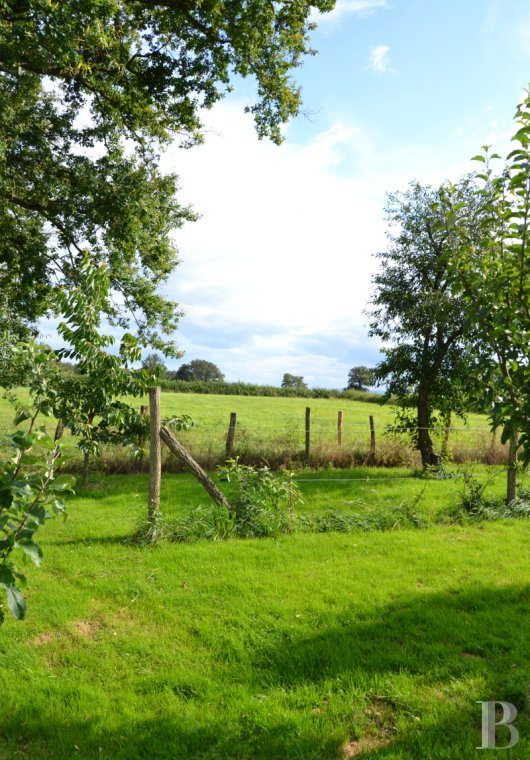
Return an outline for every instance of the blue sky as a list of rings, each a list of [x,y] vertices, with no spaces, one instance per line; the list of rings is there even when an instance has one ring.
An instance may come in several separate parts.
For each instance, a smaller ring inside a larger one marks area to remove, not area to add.
[[[165,169],[179,173],[182,199],[191,202],[202,218],[175,234],[182,262],[164,288],[186,311],[176,337],[185,354],[182,362],[198,358],[214,361],[230,380],[279,384],[285,372],[303,376],[310,386],[345,387],[349,368],[360,364],[375,365],[380,358],[378,342],[367,337],[365,310],[370,296],[370,279],[377,265],[372,255],[385,246],[385,193],[405,189],[411,180],[436,184],[474,169],[470,159],[485,144],[493,144],[499,152],[506,153],[517,102],[530,80],[530,3],[526,0],[338,0],[335,12],[319,19],[312,41],[319,54],[308,59],[295,75],[303,90],[305,114],[287,126],[282,147],[257,139],[250,117],[242,111],[253,95],[252,82],[238,82],[234,92],[205,116],[206,144],[184,152],[173,146],[164,157]]]

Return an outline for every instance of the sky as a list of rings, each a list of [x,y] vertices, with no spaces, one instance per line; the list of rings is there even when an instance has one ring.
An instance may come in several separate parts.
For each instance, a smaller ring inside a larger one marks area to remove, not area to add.
[[[314,17],[318,25],[311,42],[319,52],[294,73],[303,93],[303,114],[286,126],[282,146],[258,139],[244,105],[253,102],[253,82],[237,81],[234,92],[204,115],[206,143],[186,151],[172,145],[163,158],[163,168],[180,175],[181,201],[191,203],[201,219],[174,233],[182,261],[163,289],[185,310],[176,338],[185,355],[179,362],[166,361],[171,370],[195,358],[215,362],[228,380],[280,385],[284,372],[303,376],[310,387],[345,388],[350,367],[361,365],[374,366],[381,358],[379,342],[368,336],[366,310],[369,304],[372,276],[378,265],[373,255],[386,247],[384,208],[387,193],[406,189],[411,180],[430,185],[456,179],[475,168],[470,159],[487,143],[506,155],[516,106],[530,79],[530,3],[526,0],[338,0],[333,13]]]

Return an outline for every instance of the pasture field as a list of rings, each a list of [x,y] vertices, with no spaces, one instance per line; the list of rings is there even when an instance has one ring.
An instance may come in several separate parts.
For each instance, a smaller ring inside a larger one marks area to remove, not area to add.
[[[96,476],[69,501],[67,522],[51,521],[41,533],[45,564],[39,569],[28,566],[28,615],[21,623],[8,618],[0,631],[0,760],[73,760],[193,760],[316,760],[355,757],[400,760],[465,760],[481,756],[480,707],[476,700],[508,700],[517,706],[520,741],[511,751],[488,751],[488,757],[528,758],[530,754],[528,687],[530,680],[530,568],[528,563],[529,521],[520,520],[373,533],[288,534],[278,538],[138,546],[129,540],[147,507],[147,480],[144,475]],[[462,481],[409,479],[409,471],[374,469],[300,473],[300,486],[306,499],[299,511],[315,514],[331,507],[360,511],[411,503],[428,517],[457,499]],[[172,518],[207,498],[191,475],[167,474],[162,481],[162,510]],[[502,468],[476,468],[477,477],[492,477],[490,492],[500,496],[503,486]],[[509,741],[507,729],[498,729],[499,745]]]
[[[345,399],[317,399],[210,395],[162,392],[162,415],[168,417],[175,415],[189,415],[195,424],[191,430],[179,433],[179,438],[205,468],[212,469],[224,460],[227,431],[231,411],[238,415],[233,455],[248,463],[268,462],[273,467],[282,466],[297,467],[304,463],[305,409],[309,406],[311,410],[311,466],[318,467],[330,465],[341,467],[359,466],[366,462],[370,449],[369,415],[373,416],[376,430],[376,463],[385,466],[419,466],[418,452],[413,451],[404,435],[391,435],[386,432],[386,427],[394,422],[393,407]],[[454,462],[477,461],[492,463],[504,461],[504,448],[497,444],[493,451],[487,418],[472,413],[465,422],[456,418],[449,442],[449,454]],[[127,450],[104,448],[99,461],[92,465],[107,472],[126,472],[139,467],[139,462],[133,462]],[[8,430],[13,416],[11,404],[0,398],[0,432]],[[343,412],[342,446],[337,445],[337,423],[339,410]],[[80,455],[72,444],[73,467],[80,465]],[[148,400],[144,399],[127,399],[138,408]],[[165,458],[168,469],[176,467],[170,456]],[[442,434],[434,436],[440,448]],[[27,393],[22,389],[20,397],[27,400]],[[73,441],[68,435],[65,440],[69,445]],[[52,430],[53,422],[47,425]]]

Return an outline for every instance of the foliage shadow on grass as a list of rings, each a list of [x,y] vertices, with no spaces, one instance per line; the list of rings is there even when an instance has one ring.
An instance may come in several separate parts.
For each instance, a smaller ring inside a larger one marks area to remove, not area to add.
[[[286,623],[279,629],[275,646],[254,647],[249,668],[234,666],[234,679],[243,679],[251,694],[296,694],[299,687],[322,683],[322,698],[328,689],[346,689],[362,685],[365,707],[383,702],[390,725],[365,725],[361,733],[373,731],[374,743],[367,745],[359,756],[366,758],[450,760],[472,758],[480,741],[480,708],[476,700],[507,700],[518,706],[521,741],[508,755],[513,760],[530,757],[530,723],[527,699],[529,673],[527,632],[530,628],[530,588],[513,585],[497,589],[483,587],[402,597],[364,617],[362,609],[341,612],[314,633],[302,635]],[[68,718],[68,714],[41,715],[29,707],[23,715],[12,711],[0,728],[0,760],[18,756],[39,760],[52,755],[56,759],[138,760],[148,757],[153,760],[276,760],[336,760],[356,754],[357,718],[349,716],[347,732],[336,717],[330,722],[299,725],[289,719],[273,720],[259,701],[239,715],[238,722],[225,720],[218,709],[209,718],[207,704],[203,704],[202,724],[188,725],[180,702],[172,709],[140,719],[126,714],[112,716],[112,728]],[[422,706],[418,698],[396,697],[394,678],[413,678],[417,687],[440,692],[440,710]],[[480,684],[479,691],[444,695],[444,687],[466,680]],[[387,684],[384,695],[369,686],[383,682]],[[501,750],[487,753],[489,758],[504,757]],[[399,717],[403,728],[395,730]]]
[[[514,647],[528,652],[527,633],[530,629],[530,587],[511,585],[496,589],[478,587],[464,591],[457,588],[448,592],[430,593],[426,591],[398,599],[377,609],[376,615],[364,616],[362,609],[343,612],[333,627],[327,626],[307,637],[286,634],[280,646],[257,651],[253,664],[256,677],[270,686],[291,687],[303,681],[317,681],[359,671],[371,674],[402,672],[421,675],[423,682],[433,684],[466,672],[479,672],[490,681],[494,666],[504,659],[511,665],[515,656]],[[430,664],[430,673],[425,672],[425,664]]]

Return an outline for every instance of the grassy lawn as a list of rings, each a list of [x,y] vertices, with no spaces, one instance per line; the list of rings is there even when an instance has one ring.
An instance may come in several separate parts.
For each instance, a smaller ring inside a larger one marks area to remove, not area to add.
[[[530,569],[528,564],[529,522],[520,521],[359,534],[293,534],[281,538],[140,548],[126,543],[146,508],[147,480],[142,476],[98,478],[70,500],[68,521],[49,523],[41,535],[45,558],[42,569],[29,568],[28,617],[21,624],[9,619],[0,631],[0,758],[111,760],[206,758],[302,760],[349,757],[467,760],[480,754],[480,700],[507,699],[518,707],[519,744],[508,752],[490,751],[487,757],[529,758],[530,724],[527,701],[530,678]],[[457,496],[462,482],[405,480],[375,482],[381,471],[370,469],[371,481],[322,483],[322,473],[308,473],[302,484],[308,513],[335,507],[359,510],[416,499],[418,489],[424,489],[417,508],[431,514]],[[163,478],[163,509],[170,515],[182,514],[203,498],[190,476],[173,475]],[[502,491],[502,477],[490,487]],[[509,739],[499,730],[499,744]]]

